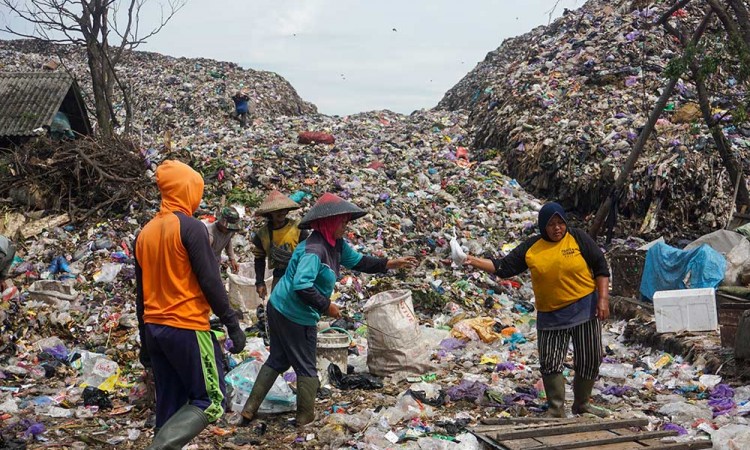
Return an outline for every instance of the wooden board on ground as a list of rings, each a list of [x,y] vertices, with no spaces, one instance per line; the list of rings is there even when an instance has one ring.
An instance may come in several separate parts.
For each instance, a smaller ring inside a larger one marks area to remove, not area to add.
[[[610,450],[690,450],[711,448],[712,444],[709,440],[701,440],[686,442],[662,441],[663,438],[676,435],[674,431],[650,431],[642,429],[649,424],[647,419],[592,420],[578,419],[550,419],[530,420],[526,418],[516,419],[492,419],[483,421],[484,425],[476,426],[471,431],[479,440],[498,450],[542,450],[585,449]]]

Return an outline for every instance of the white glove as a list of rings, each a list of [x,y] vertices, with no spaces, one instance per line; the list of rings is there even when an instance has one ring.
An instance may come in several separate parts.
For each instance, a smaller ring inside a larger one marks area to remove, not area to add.
[[[463,265],[465,261],[467,256],[461,247],[459,243],[455,234],[455,228],[454,230],[454,234],[450,241],[451,253],[451,257],[454,263],[459,266]]]

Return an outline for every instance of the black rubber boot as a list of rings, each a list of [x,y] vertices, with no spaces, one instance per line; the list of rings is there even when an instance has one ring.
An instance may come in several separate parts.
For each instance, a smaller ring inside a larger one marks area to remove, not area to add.
[[[573,414],[591,414],[602,418],[607,417],[611,414],[605,409],[595,406],[590,403],[591,394],[595,381],[581,378],[576,375],[574,378],[573,391],[574,389],[574,402],[572,408]]]
[[[250,421],[254,418],[261,404],[272,387],[279,373],[264,364],[261,368],[256,379],[251,392],[242,410],[241,414],[245,420]]]
[[[318,377],[298,377],[297,382],[297,403],[296,426],[303,426],[315,421],[315,402],[316,396],[320,383]]]
[[[154,440],[147,450],[180,450],[194,438],[199,435],[201,431],[207,427],[209,423],[207,416],[201,408],[191,405],[185,405],[174,414],[159,430],[155,436]]]
[[[565,377],[560,373],[542,377],[548,404],[548,408],[545,415],[549,417],[564,418],[566,417],[564,406],[565,394]]]

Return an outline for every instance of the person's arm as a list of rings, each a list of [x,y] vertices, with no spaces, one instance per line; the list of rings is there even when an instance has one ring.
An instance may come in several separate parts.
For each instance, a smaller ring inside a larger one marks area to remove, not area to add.
[[[322,314],[327,312],[331,303],[329,298],[325,297],[313,284],[316,279],[322,264],[318,256],[311,253],[305,253],[299,260],[292,285],[295,292],[303,302]]]
[[[507,278],[518,275],[528,269],[525,258],[526,252],[540,237],[534,237],[527,240],[516,247],[506,256],[500,259],[493,259],[479,258],[468,255],[465,264],[496,275],[502,278]]]
[[[467,255],[464,264],[489,273],[494,273],[496,269],[494,264],[492,260],[484,258],[475,257],[471,255]]]
[[[385,273],[387,270],[388,259],[364,255],[354,250],[345,240],[341,240],[341,257],[340,259],[341,265],[348,269],[370,274],[379,273]]]
[[[600,320],[604,320],[608,319],[610,314],[609,307],[609,277],[605,276],[598,276],[596,279],[596,287],[598,298],[596,315]]]
[[[206,228],[200,225],[199,221],[180,213],[176,213],[180,219],[181,242],[187,251],[192,270],[195,274],[202,291],[212,310],[225,326],[238,325],[238,320],[235,312],[230,306],[228,297],[221,279],[219,266],[210,245]]]
[[[239,268],[233,248],[232,236],[231,236],[225,248],[225,250],[229,259],[229,263],[232,271],[237,274]]]
[[[610,273],[606,259],[602,251],[593,239],[583,230],[572,228],[569,231],[576,241],[580,249],[581,254],[592,272],[594,278],[603,277],[610,278]]]
[[[252,252],[254,256],[254,265],[256,277],[256,288],[259,286],[265,286],[265,277],[267,253],[263,246],[262,240],[260,236],[260,232],[254,232],[251,237],[251,241],[253,245]]]

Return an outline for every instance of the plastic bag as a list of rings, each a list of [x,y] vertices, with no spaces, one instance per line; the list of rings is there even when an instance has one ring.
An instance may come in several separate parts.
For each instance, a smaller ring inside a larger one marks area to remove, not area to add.
[[[232,404],[232,410],[237,411],[241,409],[252,390],[255,381],[263,363],[253,359],[244,361],[243,363],[236,367],[225,376],[225,380],[234,390]],[[281,376],[275,380],[274,384],[266,396],[258,411],[265,414],[284,412],[292,411],[296,409],[296,396],[286,382]]]
[[[459,266],[463,265],[465,261],[467,256],[457,239],[454,228],[453,232],[453,236],[449,236],[450,238],[451,258],[455,264]]]
[[[83,382],[79,385],[83,387],[92,386],[105,391],[113,391],[119,378],[120,372],[119,365],[104,355],[90,352],[83,350],[79,352],[81,356],[80,360]]]
[[[379,389],[383,388],[383,384],[382,380],[372,375],[366,373],[350,375],[344,375],[338,365],[332,363],[327,367],[329,382],[334,385],[336,388],[344,390],[359,389],[364,389],[368,390],[373,389]]]
[[[657,243],[647,251],[640,288],[641,294],[652,301],[655,291],[695,288],[716,288],[723,279],[726,271],[726,259],[718,252],[705,244],[688,251],[680,250],[663,243]]]
[[[105,263],[100,270],[96,272],[93,276],[94,282],[105,283],[110,283],[114,281],[121,270],[124,264],[114,263]]]

